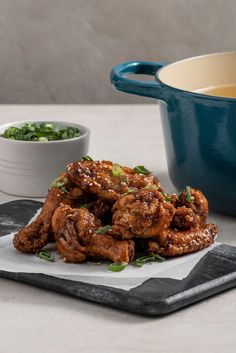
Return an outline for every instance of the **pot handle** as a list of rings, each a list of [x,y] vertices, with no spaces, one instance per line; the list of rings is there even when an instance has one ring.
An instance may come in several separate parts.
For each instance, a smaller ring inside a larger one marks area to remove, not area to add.
[[[163,85],[155,79],[155,75],[158,70],[163,67],[167,63],[163,63],[140,61],[128,61],[130,62],[125,62],[114,67],[111,72],[110,77],[112,85],[118,90],[128,93],[152,98],[163,99]],[[143,81],[135,80],[127,78],[128,75],[141,74],[147,75],[154,76],[154,80]]]

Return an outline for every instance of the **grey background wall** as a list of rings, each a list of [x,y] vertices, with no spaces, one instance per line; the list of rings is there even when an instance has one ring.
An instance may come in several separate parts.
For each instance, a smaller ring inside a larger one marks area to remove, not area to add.
[[[236,27],[236,0],[230,0],[46,0],[0,0],[0,103],[138,103],[147,103],[147,99],[120,93],[112,89],[109,82],[109,71],[112,66],[123,61],[137,59],[160,61],[172,61],[182,58],[210,52],[230,50],[236,49],[235,35]]]

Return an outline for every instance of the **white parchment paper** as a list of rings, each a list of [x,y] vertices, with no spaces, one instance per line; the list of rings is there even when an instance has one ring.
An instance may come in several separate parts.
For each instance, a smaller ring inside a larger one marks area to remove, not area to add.
[[[204,255],[220,243],[216,243],[211,246],[196,253],[170,259],[160,263],[156,262],[151,264],[147,264],[140,268],[138,268],[130,264],[122,272],[112,272],[108,270],[109,261],[98,265],[90,263],[73,264],[63,262],[56,254],[55,244],[52,243],[44,248],[50,250],[54,254],[55,262],[50,262],[43,260],[32,254],[21,253],[15,250],[12,242],[14,234],[0,237],[0,270],[11,272],[34,273],[39,273],[49,275],[60,278],[99,285],[109,286],[126,290],[136,287],[145,281],[150,278],[163,278],[182,279],[188,276],[193,268]],[[42,210],[38,210],[34,217],[30,220],[30,224]]]
[[[55,245],[51,244],[46,247],[55,253],[55,262],[48,262],[39,258],[34,255],[21,253],[15,250],[12,243],[13,234],[0,238],[0,270],[12,272],[37,273],[41,273],[75,281],[115,287],[128,290],[141,284],[149,278],[162,278],[166,277],[176,279],[182,279],[186,277],[201,258],[210,250],[218,244],[216,243],[210,247],[193,254],[167,260],[161,263],[146,264],[141,268],[134,267],[133,265],[128,265],[125,270],[118,272],[112,272],[108,270],[108,262],[98,265],[90,263],[76,264],[64,263],[56,254]]]

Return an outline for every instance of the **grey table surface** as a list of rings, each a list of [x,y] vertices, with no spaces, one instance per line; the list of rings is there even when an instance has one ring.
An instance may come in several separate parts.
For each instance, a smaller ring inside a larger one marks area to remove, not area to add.
[[[220,352],[233,353],[236,349],[236,288],[161,318],[151,318],[141,317],[58,294],[0,278],[0,353],[77,352],[89,353],[110,352],[170,352],[174,353],[207,352]],[[175,191],[168,177],[159,113],[157,105],[101,105],[97,106],[87,105],[73,105],[61,106],[41,105],[21,106],[6,105],[0,107],[0,123],[21,120],[44,120],[49,119],[75,121],[85,125],[91,128],[91,141],[89,154],[96,159],[111,159],[121,164],[134,165],[143,164],[158,175],[160,180],[169,192]],[[236,246],[236,218],[214,214],[210,214],[209,220],[216,223],[219,228],[218,241]],[[20,199],[0,192],[0,203]]]

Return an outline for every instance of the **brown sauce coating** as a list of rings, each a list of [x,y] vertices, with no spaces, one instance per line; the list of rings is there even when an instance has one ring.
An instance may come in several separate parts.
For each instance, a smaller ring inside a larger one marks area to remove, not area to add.
[[[79,186],[84,191],[96,194],[100,198],[108,200],[115,201],[119,199],[120,195],[129,192],[131,188],[136,189],[152,186],[161,189],[161,186],[157,178],[151,174],[150,175],[138,174],[131,168],[122,166],[122,172],[120,176],[114,176],[112,170],[117,165],[109,161],[77,161],[77,162],[69,164],[67,168],[67,176],[72,183]]]
[[[60,187],[54,187],[50,189],[41,212],[35,221],[25,227],[14,236],[13,244],[17,250],[30,253],[35,253],[48,243],[51,236],[55,242],[57,251],[65,261],[79,263],[91,258],[101,258],[116,262],[132,262],[135,252],[135,244],[141,244],[146,253],[154,252],[167,257],[177,256],[197,251],[213,243],[217,232],[217,227],[213,224],[206,224],[208,213],[208,203],[206,198],[200,190],[186,187],[180,195],[176,194],[169,195],[165,193],[158,180],[153,174],[141,174],[131,168],[118,166],[118,173],[114,173],[115,163],[108,161],[80,161],[68,165],[67,171],[60,176],[66,182]],[[112,228],[103,234],[97,234],[98,228],[109,224]]]
[[[72,200],[68,196],[68,195],[57,188],[53,188],[49,190],[47,198],[41,211],[37,218],[31,223],[16,233],[13,240],[13,244],[16,249],[23,252],[31,253],[35,253],[48,243],[51,231],[51,220],[54,213],[57,208],[62,202],[65,204],[72,204]]]
[[[170,223],[175,212],[174,206],[170,203],[165,201],[160,191],[144,189],[121,197],[113,206],[113,233],[119,235],[122,239],[129,238],[139,237],[143,238],[152,237],[159,233],[165,228],[169,227]]]
[[[122,262],[129,263],[134,258],[134,243],[131,241],[119,240],[114,238],[108,234],[97,234],[96,231],[101,225],[100,221],[91,213],[85,208],[74,209],[66,205],[62,205],[55,211],[52,222],[56,243],[57,249],[66,262],[81,262],[91,257],[102,258],[108,259],[114,262]]]
[[[211,245],[214,241],[217,234],[217,229],[216,225],[212,224],[204,224],[198,228],[187,230],[182,230],[182,231],[171,229],[170,228],[163,231],[158,237],[148,240],[146,249],[148,253],[155,253],[165,257],[172,257],[190,253],[195,252]]]

